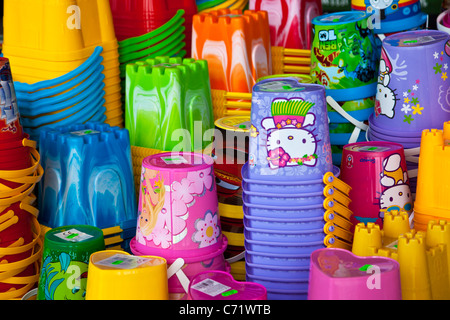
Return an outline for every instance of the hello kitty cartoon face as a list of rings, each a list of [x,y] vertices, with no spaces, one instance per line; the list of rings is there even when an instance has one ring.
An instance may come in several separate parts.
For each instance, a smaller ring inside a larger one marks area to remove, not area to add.
[[[407,172],[402,169],[401,164],[401,156],[398,154],[391,154],[388,158],[384,159],[383,164],[384,171],[382,172],[380,181],[381,185],[387,188],[382,192],[380,199],[380,209],[384,209],[388,211],[395,210],[401,211],[399,210],[403,209],[409,213],[412,211],[412,197],[408,183],[407,184],[408,178]],[[379,217],[384,218],[384,214],[382,212]]]
[[[317,142],[316,137],[304,127],[312,126],[315,122],[315,114],[308,113],[306,116],[276,116],[263,119],[262,123],[262,127],[268,131],[266,144],[267,152],[267,158],[270,169],[276,169],[281,167],[302,165],[311,166],[315,166],[317,162],[317,154],[316,156]]]
[[[392,71],[392,66],[386,53],[383,48],[380,62],[380,66],[378,82],[376,95],[375,110],[375,116],[384,115],[389,118],[394,118],[395,112],[395,108],[397,99],[394,91],[389,87],[390,79],[390,75]]]

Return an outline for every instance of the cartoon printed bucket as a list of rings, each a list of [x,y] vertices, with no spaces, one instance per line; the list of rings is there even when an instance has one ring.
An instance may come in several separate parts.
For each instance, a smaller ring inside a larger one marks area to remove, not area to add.
[[[107,250],[94,253],[90,256],[88,271],[89,275],[88,279],[86,295],[86,300],[169,300],[167,276],[167,263],[165,259],[155,256],[134,256],[124,251],[114,250]]]
[[[24,138],[24,134],[20,120],[20,116],[17,101],[14,85],[12,77],[9,59],[0,56],[0,105],[1,109],[0,118],[0,143],[10,141],[21,140]]]
[[[402,300],[401,290],[399,264],[396,260],[385,257],[359,257],[347,250],[336,248],[327,248],[314,251],[311,255],[310,277],[308,295],[308,300]],[[375,273],[378,277],[374,277]]]
[[[352,188],[349,195],[352,200],[348,208],[353,212],[351,222],[355,225],[360,222],[365,223],[372,222],[382,226],[383,218],[382,209],[389,211],[404,209],[410,214],[412,211],[413,202],[412,195],[410,191],[408,175],[403,146],[399,144],[379,141],[373,141],[369,142],[358,142],[344,146],[342,155],[341,172],[341,179]]]
[[[215,130],[214,150],[213,152],[215,161],[214,166],[220,211],[222,215],[221,204],[225,209],[229,206],[242,206],[242,191],[241,187],[242,181],[241,170],[243,166],[248,160],[249,136],[251,124],[250,120],[250,116],[229,116],[215,120]]]
[[[269,79],[258,82],[253,88],[251,114],[251,121],[248,168],[247,174],[249,179],[272,181],[285,181],[290,178],[298,181],[302,180],[321,179],[325,173],[333,170],[325,93],[324,87],[316,84],[302,84],[293,79]]]
[[[337,101],[357,100],[370,97],[375,95],[379,60],[374,33],[368,26],[369,15],[364,12],[354,11],[347,11],[323,15],[313,19],[314,37],[311,52],[311,74],[315,82],[325,86],[328,95],[332,96]]]
[[[377,0],[352,0],[351,5],[352,9],[358,11],[364,11],[371,16],[371,24],[376,34],[397,32],[414,29],[421,26],[427,22],[427,15],[421,11],[421,7],[420,0],[385,0],[381,1]]]
[[[450,82],[448,69],[450,65],[450,35],[442,31],[430,30],[420,30],[400,33],[387,37],[383,41],[379,72],[378,84],[376,93],[375,110],[374,116],[369,119],[369,126],[374,128],[378,132],[403,137],[411,137],[420,138],[422,130],[440,127],[443,122],[450,120]]]
[[[105,244],[102,230],[94,226],[82,225],[74,225],[55,228],[48,231],[45,235],[40,278],[39,282],[37,300],[85,300],[86,296],[87,274],[90,255],[95,252],[105,250]]]
[[[185,152],[175,153],[169,153],[158,154],[144,158],[142,165],[138,219],[136,235],[136,249],[140,252],[163,257],[169,260],[177,258],[204,255],[219,250],[222,244],[222,238],[218,207],[217,191],[214,177],[213,158],[202,154]]]

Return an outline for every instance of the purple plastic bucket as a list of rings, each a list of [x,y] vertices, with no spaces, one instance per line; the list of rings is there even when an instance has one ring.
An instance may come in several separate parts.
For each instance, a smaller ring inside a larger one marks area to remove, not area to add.
[[[367,135],[369,141],[378,141],[389,142],[393,142],[401,144],[404,148],[405,149],[411,148],[415,148],[420,146],[420,141],[418,142],[404,142],[402,138],[396,137],[381,137],[377,135],[369,128]]]
[[[268,290],[267,294],[268,300],[307,300],[308,291],[306,290]]]
[[[303,279],[304,278],[294,279],[290,279],[276,278],[270,277],[256,276],[252,275],[247,272],[246,275],[246,280],[252,282],[258,283],[264,286],[268,290],[274,289],[277,290],[308,290],[309,284],[309,278]]]
[[[281,208],[275,205],[270,206],[268,205],[257,205],[246,203],[245,202],[243,207],[245,215],[257,217],[278,218],[282,219],[285,218],[310,218],[323,217],[326,210],[324,209],[322,204],[318,205],[306,206],[302,206]]]
[[[290,254],[268,253],[263,253],[246,250],[245,253],[245,261],[250,263],[259,264],[270,266],[282,266],[299,267],[310,266],[310,254]]]
[[[246,239],[244,243],[245,249],[254,252],[273,254],[301,255],[306,254],[310,254],[318,249],[324,248],[325,246],[323,241],[303,242],[296,243],[296,242],[277,243],[269,241],[261,241]]]
[[[254,192],[266,192],[270,193],[274,191],[274,190],[282,192],[284,194],[292,194],[306,192],[304,191],[313,192],[322,191],[324,187],[323,178],[318,179],[303,181],[292,180],[282,181],[267,181],[263,180],[251,179],[248,176],[248,162],[242,168],[241,172],[243,180],[243,186],[246,190]],[[333,166],[333,173],[335,177],[339,177],[340,173],[340,168],[336,166]]]
[[[325,197],[321,191],[314,192],[301,194],[302,193],[294,194],[272,193],[255,192],[243,190],[243,200],[247,203],[257,204],[264,205],[277,205],[281,207],[322,204],[325,199]]]
[[[444,32],[435,30],[417,30],[397,33],[387,37],[383,40],[375,106],[375,114],[371,122],[377,128],[396,131],[398,135],[404,136],[408,135],[417,136],[425,129],[441,127],[442,123],[450,120],[450,99],[448,98],[450,82],[448,78],[449,73],[447,69],[450,65],[450,48],[449,43],[450,35]]]
[[[308,230],[320,228],[324,226],[325,222],[323,216],[321,216],[310,218],[281,218],[259,217],[249,216],[244,213],[244,217],[243,221],[245,227],[261,229],[282,230]]]
[[[279,266],[271,266],[261,265],[250,263],[246,263],[246,271],[250,274],[254,276],[269,277],[283,279],[304,279],[309,277],[309,271],[310,267],[308,266],[295,268],[291,267]]]
[[[245,228],[244,233],[244,237],[249,240],[266,241],[270,241],[274,243],[280,243],[297,242],[295,243],[304,242],[323,241],[327,235],[324,232],[323,228],[314,229],[310,230],[297,230],[293,231],[281,230],[259,229],[253,228]]]
[[[324,174],[333,170],[332,158],[328,122],[327,106],[325,98],[325,89],[322,85],[300,83],[293,79],[288,78],[284,79],[269,79],[258,82],[253,88],[252,94],[251,121],[252,126],[250,132],[248,178],[267,181],[304,181],[321,179]]]

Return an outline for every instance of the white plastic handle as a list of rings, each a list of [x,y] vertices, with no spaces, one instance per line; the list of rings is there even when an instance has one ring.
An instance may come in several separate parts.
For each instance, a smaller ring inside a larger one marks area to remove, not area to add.
[[[189,279],[185,274],[182,269],[182,268],[185,264],[184,259],[180,258],[179,258],[174,261],[174,263],[168,268],[167,273],[168,279],[169,279],[175,274],[183,287],[187,295],[188,292],[190,280]]]
[[[229,264],[230,262],[230,264],[238,261],[245,257],[245,251],[242,252],[235,256],[227,259],[226,260]]]
[[[343,109],[331,96],[327,96],[326,99],[328,104],[337,112],[347,120],[354,125],[360,129],[364,131],[367,131],[368,127],[369,126],[363,123],[364,122],[359,121],[354,118]]]

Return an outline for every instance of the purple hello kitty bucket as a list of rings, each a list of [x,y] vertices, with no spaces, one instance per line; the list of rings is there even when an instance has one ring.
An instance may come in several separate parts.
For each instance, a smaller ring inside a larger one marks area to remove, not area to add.
[[[378,132],[387,135],[403,137],[420,137],[422,130],[439,127],[446,121],[450,120],[450,35],[444,32],[435,30],[420,30],[398,33],[387,37],[383,40],[374,114],[369,120],[369,126]]]
[[[301,181],[321,179],[326,172],[332,172],[333,168],[327,113],[327,106],[325,98],[325,90],[323,86],[314,84],[303,84],[293,79],[288,78],[284,79],[269,79],[258,82],[253,88],[252,97],[250,138],[249,145],[248,178],[267,181],[285,181],[290,178]]]

